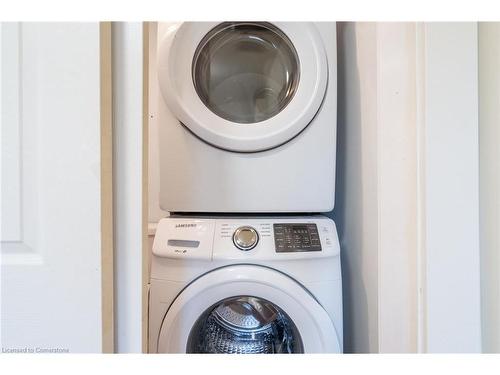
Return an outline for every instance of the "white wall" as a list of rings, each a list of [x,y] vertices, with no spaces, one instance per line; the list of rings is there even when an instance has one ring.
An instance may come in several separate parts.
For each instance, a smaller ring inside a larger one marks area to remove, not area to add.
[[[150,29],[150,37],[149,41],[150,45],[149,56],[149,112],[150,116],[149,127],[149,142],[148,146],[149,150],[148,169],[148,217],[150,232],[153,235],[158,221],[169,214],[160,208],[159,198],[160,188],[159,137],[159,125],[157,119],[158,100],[160,100],[159,83],[157,77],[157,47],[158,23],[152,23]],[[160,26],[164,27],[169,24],[162,22]]]
[[[483,351],[500,353],[500,192],[500,59],[500,23],[480,23],[478,32],[479,46],[479,94],[480,144],[480,228],[481,250],[482,330],[483,338]]]
[[[377,238],[378,226],[377,197],[377,106],[376,23],[342,23],[337,26],[338,56],[338,126],[337,143],[338,147],[336,187],[336,205],[332,216],[338,228],[342,252],[344,304],[344,351],[349,352],[378,352],[378,242]]]
[[[417,202],[418,198],[417,169],[417,134],[416,39],[416,25],[412,23],[378,23],[377,29],[377,137],[378,151],[377,155],[378,207],[378,298],[379,352],[417,352],[417,231]]]
[[[100,127],[99,23],[2,23],[1,28],[2,147],[1,152],[2,161],[1,302],[1,349],[66,349],[72,352],[100,352],[102,336],[101,318]]]
[[[336,205],[333,214],[338,226],[341,240],[344,279],[345,348],[351,352],[416,352],[416,274],[416,206],[417,202],[416,167],[416,143],[415,24],[361,23],[342,23],[338,25],[339,63],[339,92],[337,190]]]

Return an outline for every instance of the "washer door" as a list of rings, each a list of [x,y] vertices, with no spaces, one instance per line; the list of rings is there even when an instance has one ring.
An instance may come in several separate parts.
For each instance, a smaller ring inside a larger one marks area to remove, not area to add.
[[[160,88],[163,97],[176,117],[196,135],[214,146],[232,151],[251,152],[266,150],[283,144],[295,136],[307,126],[319,109],[325,94],[328,76],[327,57],[319,34],[313,24],[301,23],[234,22],[216,23],[191,23],[187,22],[170,29],[159,43],[158,66]]]
[[[260,266],[237,265],[225,267],[211,272],[194,281],[180,293],[168,310],[161,327],[157,350],[161,353],[340,353],[340,347],[335,328],[328,314],[310,294],[294,280],[276,271]]]

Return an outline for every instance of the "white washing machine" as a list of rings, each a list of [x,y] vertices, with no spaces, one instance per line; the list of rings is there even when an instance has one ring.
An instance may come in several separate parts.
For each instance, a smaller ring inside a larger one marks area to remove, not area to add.
[[[336,23],[264,22],[188,22],[184,23],[158,23],[156,79],[151,80],[152,90],[158,101],[153,118],[159,129],[160,171],[160,207],[169,212],[324,212],[333,210],[335,173],[337,79],[336,56]]]
[[[334,221],[318,215],[301,217],[189,217],[173,217],[162,219],[159,224],[153,246],[151,275],[149,333],[149,352],[163,353],[342,353],[342,288],[339,244]]]

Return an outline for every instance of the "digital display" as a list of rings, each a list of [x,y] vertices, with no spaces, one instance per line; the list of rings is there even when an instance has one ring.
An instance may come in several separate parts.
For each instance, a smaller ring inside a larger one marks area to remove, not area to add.
[[[312,223],[295,223],[291,224],[288,223],[284,224],[273,224],[274,235],[276,252],[298,252],[317,251],[321,251],[321,244],[316,224]]]

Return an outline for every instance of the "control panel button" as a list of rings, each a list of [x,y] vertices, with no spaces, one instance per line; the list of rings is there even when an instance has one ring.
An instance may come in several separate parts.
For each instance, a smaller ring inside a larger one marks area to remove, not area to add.
[[[275,246],[276,253],[300,252],[321,251],[321,243],[316,223],[273,223]]]
[[[242,250],[247,251],[253,249],[257,245],[259,238],[258,233],[253,227],[247,226],[243,226],[238,228],[237,228],[233,235],[233,241],[236,247]]]

